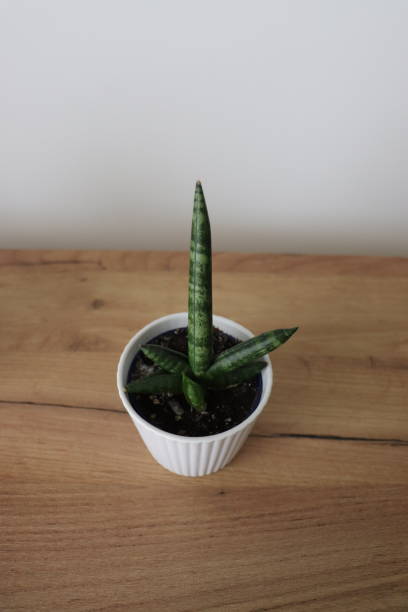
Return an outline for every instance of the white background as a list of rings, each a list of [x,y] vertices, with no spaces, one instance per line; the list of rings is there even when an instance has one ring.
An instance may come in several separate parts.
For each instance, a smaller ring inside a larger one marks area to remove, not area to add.
[[[404,0],[243,0],[144,0],[0,0],[0,247],[174,249],[188,248],[194,181],[202,179],[212,222],[215,250],[408,255],[408,98],[407,75],[408,43],[408,2]]]

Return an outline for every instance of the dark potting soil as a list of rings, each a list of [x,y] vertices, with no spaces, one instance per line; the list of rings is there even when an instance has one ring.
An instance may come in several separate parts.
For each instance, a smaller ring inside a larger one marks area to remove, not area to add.
[[[137,413],[150,423],[165,431],[184,436],[204,436],[216,434],[228,430],[245,420],[255,409],[258,404],[262,391],[262,377],[260,373],[252,379],[227,390],[206,390],[207,409],[203,412],[198,412],[190,407],[182,394],[163,393],[150,395],[138,394],[128,394],[130,402]],[[148,343],[164,346],[178,351],[187,354],[187,328],[177,328],[154,338]],[[129,370],[128,382],[161,371],[158,367],[140,351],[135,357]],[[214,327],[213,339],[214,354],[217,355],[240,341]]]

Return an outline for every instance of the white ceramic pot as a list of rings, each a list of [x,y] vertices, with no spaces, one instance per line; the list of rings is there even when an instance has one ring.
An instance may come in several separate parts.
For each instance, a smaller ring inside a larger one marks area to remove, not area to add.
[[[124,389],[127,382],[128,372],[135,355],[143,344],[163,333],[179,327],[186,327],[188,323],[188,313],[178,313],[165,316],[150,323],[133,336],[123,351],[119,361],[117,373],[117,385],[122,402],[148,449],[159,464],[171,471],[184,476],[201,476],[220,470],[230,462],[243,445],[258,417],[268,401],[271,391],[273,379],[272,367],[269,357],[264,357],[268,364],[262,371],[262,393],[257,407],[248,418],[236,426],[224,432],[209,436],[191,437],[174,434],[162,430],[149,423],[138,414],[132,406]],[[244,327],[229,319],[214,315],[213,322],[215,327],[240,340],[247,340],[254,335]]]

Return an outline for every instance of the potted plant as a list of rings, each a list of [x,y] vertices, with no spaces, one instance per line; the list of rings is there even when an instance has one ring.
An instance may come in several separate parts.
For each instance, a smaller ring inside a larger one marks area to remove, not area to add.
[[[132,338],[123,351],[118,365],[117,380],[119,394],[126,409],[150,452],[161,465],[176,473],[189,476],[197,476],[211,473],[223,468],[235,455],[244,443],[255,421],[268,401],[272,386],[272,366],[267,355],[289,339],[298,328],[281,329],[265,332],[255,337],[249,330],[231,320],[212,314],[212,260],[210,223],[201,183],[196,184],[191,234],[188,313],[170,314],[154,321],[143,328]]]

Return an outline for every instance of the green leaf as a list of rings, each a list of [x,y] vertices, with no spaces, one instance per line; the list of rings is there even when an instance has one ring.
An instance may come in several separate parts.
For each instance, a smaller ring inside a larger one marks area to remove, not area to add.
[[[193,380],[188,376],[184,372],[182,375],[182,384],[183,392],[190,406],[200,412],[206,409],[206,405],[205,398],[205,394],[204,390],[200,384]]]
[[[231,371],[225,372],[219,372],[218,375],[208,376],[205,377],[205,382],[210,388],[219,389],[226,389],[235,386],[256,376],[268,364],[264,361],[255,361],[255,362],[248,364]]]
[[[163,392],[182,393],[182,383],[180,375],[170,374],[153,374],[153,375],[131,381],[124,389],[129,393],[154,394]]]
[[[171,373],[180,374],[183,372],[188,372],[190,369],[186,355],[177,351],[157,345],[147,344],[141,347],[142,352],[150,359],[164,370]]]
[[[258,336],[234,346],[220,354],[207,372],[207,377],[214,377],[221,373],[228,372],[237,368],[245,365],[256,359],[257,359],[274,350],[289,339],[295,333],[298,327],[287,329],[280,329],[263,333]]]
[[[211,233],[209,218],[201,183],[197,180],[195,193],[191,235],[189,276],[188,353],[189,362],[193,372],[197,376],[202,376],[211,364],[213,359],[212,324],[212,266]]]

